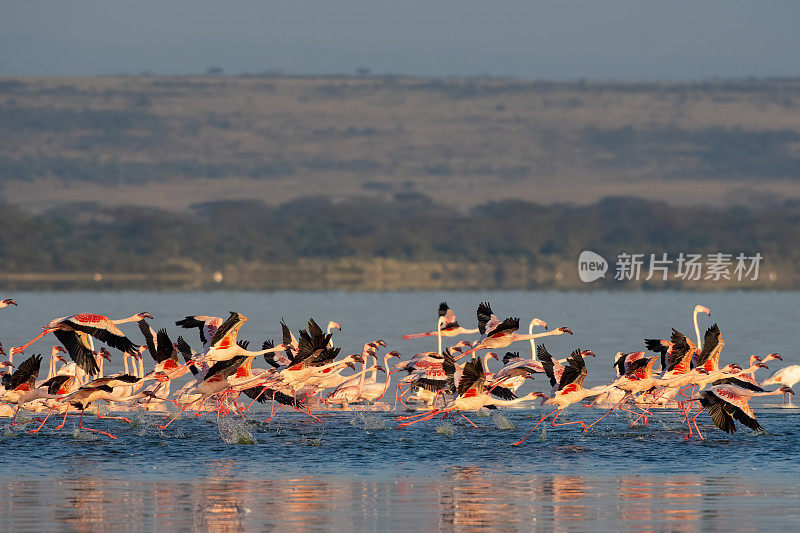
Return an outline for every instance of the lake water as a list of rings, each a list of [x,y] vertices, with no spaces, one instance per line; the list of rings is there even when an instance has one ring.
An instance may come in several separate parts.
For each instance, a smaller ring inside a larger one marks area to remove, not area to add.
[[[283,411],[266,424],[264,412],[249,411],[246,418],[185,415],[165,431],[154,427],[163,420],[157,415],[134,414],[132,425],[86,417],[86,425],[114,432],[118,440],[77,430],[73,419],[61,430],[32,435],[0,419],[0,528],[47,530],[127,529],[148,531],[166,529],[255,530],[460,530],[482,527],[506,530],[767,530],[800,526],[800,418],[797,410],[767,407],[761,402],[755,412],[768,434],[754,435],[744,428],[732,437],[717,430],[703,414],[698,420],[708,440],[684,440],[680,417],[673,411],[658,412],[646,426],[631,427],[628,413],[612,414],[585,435],[575,426],[537,430],[522,447],[511,447],[546,411],[542,408],[505,410],[488,415],[468,414],[477,429],[462,419],[431,420],[398,430],[394,413],[324,413],[321,424],[303,414]],[[698,303],[712,308],[712,322],[702,316],[701,329],[717,321],[727,342],[721,360],[744,362],[750,354],[782,353],[784,361],[761,371],[760,380],[782,365],[800,363],[796,347],[797,293],[630,293],[485,292],[309,293],[29,292],[0,295],[15,298],[21,306],[0,309],[0,340],[6,348],[26,342],[51,318],[87,311],[121,318],[143,310],[154,314],[153,326],[167,326],[174,339],[178,333],[173,321],[191,313],[224,316],[232,309],[250,317],[239,336],[259,344],[265,338],[279,339],[281,316],[296,330],[311,316],[323,324],[336,319],[344,328],[334,339],[345,353],[358,352],[365,341],[382,338],[406,357],[435,346],[435,338],[403,342],[401,334],[432,329],[439,301],[447,300],[464,327],[475,327],[475,306],[488,299],[499,316],[541,317],[553,327],[568,325],[576,334],[547,341],[551,353],[565,354],[577,347],[592,349],[599,357],[588,360],[590,386],[610,381],[612,353],[642,349],[642,338],[667,336],[672,325],[692,337],[691,310]],[[566,411],[566,420],[595,420],[602,412],[573,405]],[[546,380],[538,378],[526,390],[549,390]],[[136,325],[126,325],[133,342],[141,342]],[[48,354],[49,338],[32,347]],[[186,338],[197,347],[194,332]]]

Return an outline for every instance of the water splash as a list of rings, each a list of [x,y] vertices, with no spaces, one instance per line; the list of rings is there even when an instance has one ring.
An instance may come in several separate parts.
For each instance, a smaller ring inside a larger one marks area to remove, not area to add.
[[[218,425],[219,432],[224,442],[231,444],[245,444],[243,445],[255,444],[255,439],[249,428],[249,424],[245,421],[240,419],[222,418]]]
[[[492,415],[492,419],[494,424],[497,429],[504,430],[512,430],[517,428],[517,426],[507,419],[503,414],[497,412]]]
[[[453,436],[455,429],[452,424],[446,423],[448,424],[443,424],[436,427],[436,433],[442,435],[449,436]]]
[[[381,430],[386,429],[387,427],[385,420],[380,417],[372,415],[365,415],[364,412],[358,412],[358,414],[349,422],[351,426],[357,427],[366,431]]]
[[[484,408],[480,408],[475,414],[476,417],[489,417],[490,415],[489,411],[488,410]]]

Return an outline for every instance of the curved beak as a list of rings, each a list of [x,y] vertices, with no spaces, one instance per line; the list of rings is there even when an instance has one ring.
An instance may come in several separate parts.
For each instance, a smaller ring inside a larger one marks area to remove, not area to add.
[[[2,301],[7,305],[12,305],[17,306],[18,304],[12,299],[6,299]]]
[[[573,333],[571,329],[567,327],[561,327],[557,330],[560,331],[564,333],[569,333],[567,334],[573,335]]]
[[[109,351],[104,348],[101,348],[100,352],[99,350],[99,355],[103,358],[109,361],[111,361],[111,355]]]
[[[353,370],[355,370],[355,366],[353,362],[347,361],[345,364],[345,365]]]
[[[696,313],[701,313],[701,312],[706,314],[710,317],[711,312],[709,308],[704,306],[698,305],[694,308]]]

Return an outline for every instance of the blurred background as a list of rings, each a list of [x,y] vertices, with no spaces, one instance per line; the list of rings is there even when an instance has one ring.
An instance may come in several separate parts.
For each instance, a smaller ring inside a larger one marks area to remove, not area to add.
[[[800,86],[798,63],[800,4],[751,2],[521,1],[368,2],[363,0],[274,2],[148,1],[42,1],[4,4],[0,26],[0,286],[9,289],[64,288],[367,289],[589,289],[593,288],[792,289],[800,286],[795,266],[800,256]],[[681,279],[673,268],[668,278],[614,280],[614,261],[622,253],[643,253],[645,272],[651,254],[762,254],[758,279]],[[610,261],[609,275],[589,284],[578,279],[577,259],[582,250],[593,250]]]

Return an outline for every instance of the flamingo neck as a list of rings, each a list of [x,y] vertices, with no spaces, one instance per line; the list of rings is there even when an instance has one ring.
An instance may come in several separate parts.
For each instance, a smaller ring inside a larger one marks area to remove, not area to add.
[[[700,336],[700,332],[698,324],[698,314],[699,312],[696,308],[694,311],[693,318],[694,326],[697,340],[697,344],[696,345],[698,349],[702,349],[702,342]]]
[[[50,357],[48,374],[46,380],[48,380],[52,378],[54,372],[55,366],[55,353],[51,351],[51,357]]]
[[[116,325],[116,324],[120,324],[132,322],[136,321],[137,322],[141,319],[138,315],[134,315],[132,316],[127,318],[115,320],[111,320],[112,323]]]

